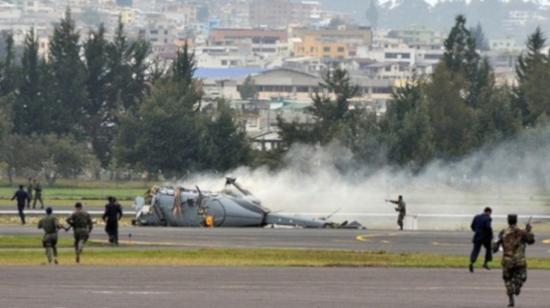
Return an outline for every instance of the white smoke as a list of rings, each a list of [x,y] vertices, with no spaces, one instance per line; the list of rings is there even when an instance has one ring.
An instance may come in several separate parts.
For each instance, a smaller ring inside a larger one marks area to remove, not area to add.
[[[485,206],[491,206],[495,215],[504,215],[512,212],[521,214],[544,215],[550,213],[550,199],[545,198],[550,186],[550,128],[537,130],[533,129],[491,148],[485,148],[457,162],[434,161],[419,174],[387,166],[364,166],[354,162],[350,151],[336,144],[321,148],[302,145],[294,146],[286,155],[287,168],[274,172],[262,168],[258,169],[240,168],[231,172],[241,185],[249,190],[262,201],[263,205],[273,211],[291,213],[309,213],[313,216],[338,210],[339,219],[356,219],[370,226],[373,220],[360,215],[367,213],[379,213],[394,214],[393,205],[384,202],[385,199],[396,199],[399,194],[404,196],[409,214],[474,214],[482,211]],[[222,175],[196,175],[183,184],[187,186],[196,184],[203,189],[216,191],[223,187],[224,179]],[[385,227],[394,222],[394,218],[379,218],[378,222],[384,221]],[[467,222],[461,221],[462,227]]]

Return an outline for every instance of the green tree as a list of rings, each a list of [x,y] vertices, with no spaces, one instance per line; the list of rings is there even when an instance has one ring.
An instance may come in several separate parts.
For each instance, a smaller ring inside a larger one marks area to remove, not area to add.
[[[351,123],[350,99],[357,95],[358,91],[358,87],[352,84],[349,74],[346,70],[339,68],[335,68],[322,73],[322,81],[320,85],[322,93],[317,92],[312,97],[312,105],[306,110],[313,118],[313,123],[300,123],[294,122],[288,123],[279,117],[277,121],[283,143],[288,147],[297,142],[304,143],[319,143],[324,145],[330,142],[337,136],[345,135],[346,125]]]
[[[0,96],[4,96],[13,92],[17,88],[18,84],[19,75],[18,68],[16,62],[16,57],[14,47],[13,33],[9,32],[4,34],[5,46],[5,57],[1,64]]]
[[[76,178],[84,169],[87,164],[91,159],[91,154],[88,149],[86,143],[78,142],[75,138],[67,136],[61,137],[54,134],[37,136],[38,140],[32,143],[32,149],[38,151],[42,150],[44,153],[40,160],[42,171],[49,186],[53,186],[59,177],[70,178]]]
[[[535,32],[529,36],[527,43],[527,50],[519,57],[516,69],[518,80],[518,85],[515,91],[516,95],[515,106],[522,111],[523,125],[529,126],[534,125],[539,117],[550,115],[550,87],[547,86],[550,81],[550,63],[548,55],[543,52],[546,46],[546,38],[540,28],[537,28]]]
[[[118,23],[113,41],[107,46],[107,54],[108,60],[107,64],[109,87],[107,97],[108,108],[112,110],[120,109],[125,110],[135,110],[139,107],[133,99],[132,97],[128,96],[127,86],[132,78],[129,63],[131,63],[132,53],[131,46],[127,39],[121,17],[119,17]]]
[[[403,166],[408,166],[413,170],[417,171],[432,159],[435,153],[435,146],[433,138],[432,124],[429,117],[429,111],[423,89],[424,84],[417,80],[417,84],[409,84],[404,87],[399,89],[394,93],[392,101],[388,103],[388,107],[382,125],[384,133],[384,138],[387,149],[388,160],[393,163]]]
[[[85,119],[83,109],[84,105],[87,101],[87,95],[85,81],[85,69],[84,64],[81,59],[79,40],[80,36],[75,27],[75,23],[71,16],[71,12],[68,8],[65,13],[65,16],[55,28],[50,42],[48,63],[50,67],[51,88],[52,96],[47,105],[54,111],[49,114],[50,118],[50,127],[53,132],[59,134],[66,134],[70,133],[83,136],[83,128]]]
[[[128,115],[122,118],[116,146],[116,155],[119,162],[130,165],[154,175],[161,173],[170,176],[180,175],[189,170],[196,170],[201,169],[201,152],[204,133],[204,121],[200,113],[194,112],[190,106],[196,105],[196,99],[193,93],[181,93],[181,88],[177,83],[166,81],[157,83],[150,96],[143,103],[137,116]]]
[[[475,41],[476,48],[482,51],[486,51],[490,50],[489,42],[488,41],[483,30],[481,23],[478,23],[475,28],[471,28],[470,31]]]
[[[35,35],[35,31],[32,27],[25,37],[23,52],[21,60],[21,80],[14,107],[14,133],[19,134],[28,135],[47,130],[46,126],[49,119],[43,93],[41,69],[40,71],[41,60],[38,53],[39,49],[38,41]]]
[[[90,31],[88,38],[83,47],[84,51],[86,74],[86,87],[88,95],[88,99],[84,107],[86,118],[85,127],[87,136],[90,140],[93,149],[100,162],[102,167],[106,168],[109,164],[111,153],[112,141],[114,137],[113,127],[111,122],[113,115],[117,110],[111,105],[107,104],[108,86],[109,86],[107,49],[108,43],[105,38],[105,30],[102,24],[97,31]]]
[[[258,95],[258,91],[255,84],[254,79],[249,74],[245,79],[243,83],[238,87],[238,89],[241,99],[245,100],[249,100],[256,99]]]
[[[449,70],[445,63],[441,63],[437,66],[432,78],[433,81],[427,84],[425,88],[429,114],[432,125],[434,142],[437,156],[444,158],[456,159],[468,153],[477,145],[476,133],[476,113],[467,103],[465,90],[467,87],[467,81],[461,74],[455,74]]]
[[[234,123],[232,111],[225,100],[218,101],[217,114],[215,120],[209,123],[207,130],[208,147],[205,154],[209,159],[207,166],[214,170],[223,171],[227,171],[242,165],[246,164],[250,161],[251,155],[250,149],[245,132]]]

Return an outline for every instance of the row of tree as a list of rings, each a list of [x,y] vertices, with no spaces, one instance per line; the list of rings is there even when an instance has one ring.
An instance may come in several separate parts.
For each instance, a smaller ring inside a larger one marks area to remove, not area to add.
[[[424,78],[410,81],[407,86],[397,89],[384,115],[379,116],[358,108],[350,108],[350,99],[357,93],[347,72],[337,68],[323,74],[324,87],[330,94],[313,96],[314,103],[310,111],[314,119],[313,124],[288,123],[278,119],[283,139],[288,146],[296,142],[322,144],[337,141],[351,149],[358,160],[373,163],[390,163],[397,166],[405,166],[417,171],[434,159],[455,160],[483,147],[490,146],[523,130],[546,123],[550,112],[550,56],[545,53],[545,38],[539,28],[528,39],[527,51],[519,57],[517,66],[518,86],[496,85],[494,72],[488,61],[480,56],[473,33],[466,26],[466,19],[459,15],[446,40],[444,56],[431,75]]]
[[[36,175],[42,172],[52,183],[57,176],[76,176],[87,166],[94,165],[96,170],[121,168],[145,171],[152,175],[163,174],[181,174],[186,170],[208,169],[225,170],[246,162],[249,151],[245,136],[233,123],[231,112],[221,100],[215,114],[202,112],[200,108],[202,93],[199,85],[193,77],[195,66],[194,56],[185,46],[170,66],[165,68],[150,60],[151,52],[149,44],[142,40],[128,40],[120,21],[112,40],[107,40],[103,26],[89,32],[84,39],[77,30],[69,9],[64,18],[56,25],[49,44],[49,53],[43,57],[39,55],[39,44],[32,28],[26,36],[21,57],[15,55],[12,36],[7,33],[5,57],[0,62],[0,136],[2,143],[0,160],[10,175]]]

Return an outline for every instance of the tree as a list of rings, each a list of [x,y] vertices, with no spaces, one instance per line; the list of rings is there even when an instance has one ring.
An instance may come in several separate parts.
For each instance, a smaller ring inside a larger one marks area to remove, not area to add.
[[[399,89],[394,93],[392,101],[388,103],[388,107],[382,124],[389,161],[401,166],[408,166],[413,170],[418,171],[434,157],[435,153],[435,147],[433,136],[432,124],[429,115],[429,107],[426,101],[422,87],[424,86],[419,80],[414,83],[408,84],[404,87]]]
[[[124,31],[124,26],[120,16],[113,41],[107,46],[107,54],[108,60],[107,65],[108,73],[107,78],[109,82],[109,86],[107,96],[107,100],[108,108],[112,110],[121,109],[126,111],[131,110],[135,112],[139,108],[127,89],[128,84],[131,82],[132,78],[131,72],[128,64],[131,63],[132,51]]]
[[[157,83],[150,97],[145,100],[141,107],[137,116],[127,115],[122,118],[116,145],[116,150],[117,161],[130,165],[154,175],[162,174],[173,176],[184,173],[188,170],[200,170],[202,157],[201,152],[204,135],[204,121],[200,114],[195,112],[189,107],[197,104],[195,96],[190,93],[182,93],[178,84],[170,81],[163,81]]]
[[[474,38],[475,42],[476,48],[482,51],[486,51],[490,50],[489,42],[488,41],[482,28],[481,23],[478,23],[476,27],[470,29],[470,32]]]
[[[111,121],[116,110],[112,104],[107,104],[108,86],[109,86],[107,49],[108,43],[105,39],[105,30],[102,24],[97,31],[90,31],[88,38],[83,47],[86,67],[86,87],[88,95],[88,99],[83,107],[85,112],[86,119],[85,124],[86,133],[92,145],[93,150],[100,162],[102,167],[106,168],[110,162],[112,142],[114,138],[113,126]]]
[[[432,125],[434,142],[437,156],[448,159],[456,159],[468,153],[477,145],[476,132],[476,116],[475,112],[467,103],[465,90],[467,87],[467,81],[462,75],[453,73],[444,62],[438,65],[432,77],[432,82],[428,83],[425,88],[429,114]]]
[[[14,49],[14,45],[13,34],[10,32],[4,34],[5,46],[5,57],[1,64],[0,87],[0,96],[4,96],[10,94],[17,88],[18,84],[18,77],[19,77],[16,64],[16,58]]]
[[[84,169],[88,161],[91,161],[91,155],[85,143],[79,142],[74,137],[61,137],[54,134],[49,134],[36,137],[38,142],[33,142],[32,149],[35,150],[43,149],[44,155],[40,160],[43,173],[49,186],[53,186],[59,177],[70,178],[76,178]]]
[[[232,112],[227,102],[223,100],[218,101],[217,115],[214,121],[210,122],[207,128],[207,140],[208,148],[205,154],[209,159],[207,166],[211,169],[224,172],[248,163],[251,156],[250,148],[247,140],[246,133],[235,125]]]
[[[455,24],[444,43],[445,51],[443,57],[443,61],[452,72],[457,73],[464,73],[468,80],[473,80],[477,72],[480,57],[476,50],[475,39],[466,27],[466,20],[464,16],[458,15],[455,20]]]
[[[357,95],[358,91],[358,86],[352,85],[350,75],[346,70],[339,68],[335,68],[322,73],[320,86],[322,93],[317,92],[312,97],[312,105],[306,110],[313,117],[313,123],[309,123],[303,124],[294,122],[290,123],[285,122],[282,118],[278,118],[278,126],[281,131],[281,136],[284,144],[288,146],[295,142],[310,143],[319,143],[324,145],[330,142],[337,136],[342,134],[352,114],[350,111],[350,99]]]
[[[41,60],[38,53],[39,49],[38,41],[35,35],[35,31],[32,27],[25,37],[22,59],[21,60],[21,81],[14,105],[14,132],[17,134],[30,135],[34,133],[43,132],[48,130],[46,126],[49,119],[47,106],[45,104],[44,89],[42,85],[43,79],[41,72]]]
[[[377,0],[371,0],[368,9],[367,7],[366,15],[367,21],[368,21],[371,28],[376,29],[378,26],[379,19],[378,6]]]
[[[515,106],[521,110],[523,120],[523,124],[527,126],[534,125],[539,117],[550,115],[550,88],[547,86],[550,81],[550,63],[548,55],[543,52],[546,45],[546,38],[540,28],[537,28],[535,32],[529,36],[527,43],[527,51],[520,55],[516,68],[518,79],[518,85],[515,90],[516,94]]]
[[[241,99],[245,100],[249,100],[256,99],[258,95],[258,91],[255,85],[254,78],[253,80],[252,76],[248,75],[245,79],[243,83],[238,88],[239,94],[240,92]]]
[[[48,64],[50,68],[52,88],[51,87],[52,97],[47,104],[52,109],[50,123],[51,131],[57,134],[74,134],[80,136],[84,135],[83,127],[85,121],[83,108],[87,98],[87,94],[85,82],[85,68],[80,56],[79,34],[76,30],[74,21],[71,16],[71,11],[67,9],[64,17],[59,24],[55,26],[49,47],[50,54],[48,60]]]

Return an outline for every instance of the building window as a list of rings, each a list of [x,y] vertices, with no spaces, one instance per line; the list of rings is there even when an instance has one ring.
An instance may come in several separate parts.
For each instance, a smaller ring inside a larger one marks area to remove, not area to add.
[[[337,49],[339,53],[341,53],[345,51],[345,48],[343,47],[338,47],[338,49]]]
[[[323,50],[325,52],[330,52],[331,51],[331,47],[324,47]]]

